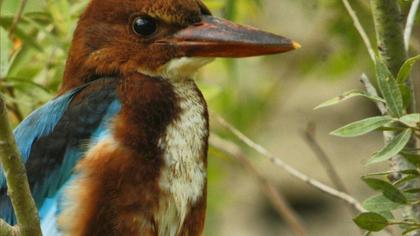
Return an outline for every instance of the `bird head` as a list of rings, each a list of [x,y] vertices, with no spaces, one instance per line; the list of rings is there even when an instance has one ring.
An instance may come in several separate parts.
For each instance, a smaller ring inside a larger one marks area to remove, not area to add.
[[[239,25],[220,18],[214,17],[201,0],[92,0],[82,15],[75,31],[66,67],[63,86],[62,90],[68,90],[99,77],[112,75],[125,76],[135,73],[171,79],[176,78],[188,77],[201,67],[217,57],[244,57],[280,53],[297,48],[298,44],[286,38],[256,29],[252,27]]]

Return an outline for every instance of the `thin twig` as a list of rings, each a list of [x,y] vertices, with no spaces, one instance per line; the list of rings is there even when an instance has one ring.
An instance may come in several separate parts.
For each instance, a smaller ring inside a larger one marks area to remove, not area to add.
[[[330,179],[334,185],[338,190],[343,192],[349,194],[349,192],[344,183],[342,179],[339,175],[335,168],[330,159],[315,137],[315,131],[316,127],[313,123],[309,123],[307,127],[303,133],[302,131],[302,136],[305,141],[312,150],[325,169]],[[360,213],[352,208],[350,208],[353,214]]]
[[[355,27],[359,33],[364,43],[373,62],[377,61],[376,60],[375,52],[374,51],[370,40],[359,19],[356,13],[350,4],[348,0],[342,0],[343,3],[345,7],[353,21]]]
[[[282,216],[290,227],[293,232],[295,236],[303,236],[307,235],[301,221],[296,213],[289,205],[284,197],[278,192],[273,183],[263,176],[251,163],[245,156],[245,155],[238,145],[228,140],[224,139],[213,133],[212,133],[209,141],[211,146],[221,151],[234,158],[238,161],[251,173],[257,178],[260,183],[259,187],[260,186],[265,194],[270,200],[280,216]]]
[[[410,41],[414,24],[416,17],[417,12],[420,5],[420,0],[413,0],[409,13],[407,19],[406,26],[404,32],[404,36],[405,48],[407,52],[409,51]]]
[[[372,96],[377,97],[379,96],[378,93],[376,89],[370,81],[366,74],[363,73],[360,78],[360,81],[364,86],[367,93]],[[382,102],[376,101],[377,108],[378,108],[382,115],[384,115],[387,113],[387,109],[385,105]]]
[[[283,169],[292,176],[325,193],[330,196],[334,197],[343,201],[350,205],[359,212],[364,212],[366,211],[360,203],[353,197],[343,192],[337,190],[321,182],[310,177],[291,166],[286,163],[277,157],[266,149],[260,145],[256,143],[246,136],[241,132],[226,121],[219,115],[214,113],[211,113],[219,124],[228,130],[244,143],[259,153],[266,158],[275,165]]]
[[[9,37],[12,37],[22,16],[23,13],[27,2],[27,0],[21,0],[20,3],[18,11],[14,18],[12,23],[9,29]]]

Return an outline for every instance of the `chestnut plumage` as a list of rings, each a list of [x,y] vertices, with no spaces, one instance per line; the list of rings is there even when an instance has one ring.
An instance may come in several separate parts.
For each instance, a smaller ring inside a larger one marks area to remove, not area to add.
[[[207,156],[209,129],[207,105],[200,91],[193,81],[195,71],[215,57],[243,57],[281,53],[297,48],[298,44],[289,39],[251,27],[239,25],[213,16],[207,7],[199,0],[92,0],[80,18],[74,35],[65,70],[62,86],[58,96],[31,114],[15,131],[17,142],[27,167],[30,186],[39,210],[44,235],[99,236],[107,235],[154,236],[197,236],[202,234],[205,219],[207,190]],[[0,171],[0,217],[13,224],[15,220],[3,177]]]

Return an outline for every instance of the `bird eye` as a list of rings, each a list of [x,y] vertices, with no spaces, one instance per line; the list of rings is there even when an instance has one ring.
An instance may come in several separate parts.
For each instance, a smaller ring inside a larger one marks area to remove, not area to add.
[[[144,16],[140,16],[142,17],[136,17],[133,22],[132,28],[135,33],[141,36],[147,36],[151,35],[156,32],[157,28],[157,24],[156,24],[155,20],[150,17]]]

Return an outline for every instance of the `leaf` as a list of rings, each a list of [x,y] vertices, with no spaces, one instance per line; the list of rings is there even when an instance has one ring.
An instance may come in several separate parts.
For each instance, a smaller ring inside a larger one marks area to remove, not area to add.
[[[395,187],[396,186],[400,186],[405,183],[417,178],[417,175],[408,175],[403,178],[399,179],[399,180],[394,182]]]
[[[407,204],[408,201],[406,197],[400,190],[390,183],[383,180],[372,178],[363,178],[363,181],[369,185],[372,189],[382,191],[383,195],[387,198],[393,202],[403,204]]]
[[[410,227],[403,232],[402,233],[403,236],[409,235],[409,233],[413,233],[411,232],[415,231],[419,229],[419,227]]]
[[[410,105],[412,101],[412,92],[410,88],[407,84],[398,84],[398,85],[400,89],[403,101],[404,107],[404,109],[407,109]]]
[[[414,165],[420,165],[420,155],[416,153],[403,151],[401,153],[407,161],[408,161]]]
[[[383,176],[392,174],[397,173],[408,175],[420,175],[419,171],[415,169],[407,169],[403,170],[397,170],[393,171],[377,172],[368,174],[364,177],[380,176]]]
[[[370,231],[377,232],[383,230],[389,224],[386,218],[376,213],[371,212],[367,212],[361,214],[352,220],[361,228]]]
[[[0,27],[0,78],[4,78],[6,76],[10,66],[8,58],[9,58],[9,53],[12,47],[12,43],[9,38],[6,30]]]
[[[354,97],[361,97],[359,96],[365,97],[373,101],[377,102],[381,102],[385,103],[385,100],[377,96],[373,96],[366,93],[366,92],[356,90],[353,90],[346,92],[339,96],[326,101],[314,108],[314,110],[331,106],[342,102]]]
[[[405,83],[409,78],[413,67],[416,62],[420,60],[420,55],[418,55],[416,56],[411,58],[405,61],[399,72],[397,76],[397,82],[400,83]]]
[[[403,192],[407,193],[416,193],[414,194],[420,193],[420,188],[411,188],[413,189],[408,189]]]
[[[390,220],[394,220],[395,219],[394,216],[391,211],[385,211],[381,212],[376,212],[385,218],[390,221]]]
[[[418,113],[414,113],[416,114],[411,114],[403,116],[402,117],[398,119],[398,121],[410,127],[417,127],[417,126],[420,122],[420,114]]]
[[[380,162],[385,161],[391,158],[400,153],[405,147],[409,141],[411,137],[412,133],[412,129],[406,129],[406,130],[402,132],[391,140],[385,147],[376,153],[368,160],[367,164],[371,164]]]
[[[373,212],[379,213],[385,211],[390,211],[401,208],[402,207],[406,205],[400,203],[394,202],[390,200],[382,194],[374,196],[373,196],[369,198],[363,202],[363,207],[367,210]]]
[[[413,175],[417,176],[420,175],[419,171],[416,169],[405,169],[407,170],[402,170],[397,172],[407,175]]]
[[[40,52],[42,52],[43,48],[35,41],[33,36],[28,34],[30,32],[27,32],[20,28],[20,24],[25,23],[27,21],[22,18],[18,25],[16,27],[15,32],[14,34],[28,45]],[[12,19],[0,17],[0,26],[7,30],[8,30],[12,23]]]
[[[392,117],[386,116],[375,116],[377,117],[372,117],[349,124],[332,132],[331,134],[336,136],[343,137],[354,137],[366,134],[383,126],[393,121]]]
[[[378,85],[381,91],[384,98],[385,98],[389,113],[395,117],[401,117],[404,112],[404,106],[402,94],[400,90],[399,86],[397,82],[385,64],[381,59],[378,59],[376,63],[376,70]]]

